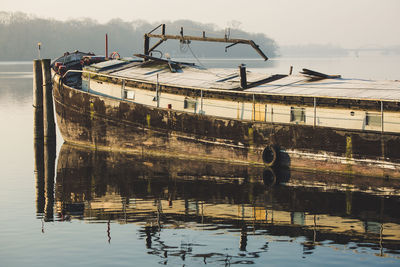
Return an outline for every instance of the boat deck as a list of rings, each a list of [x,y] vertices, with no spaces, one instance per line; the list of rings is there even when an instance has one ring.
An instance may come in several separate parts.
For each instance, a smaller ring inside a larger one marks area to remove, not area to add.
[[[311,81],[308,77],[301,75],[293,75],[249,89],[247,91],[267,93],[268,94],[285,95],[308,96],[334,98],[356,99],[384,101],[400,101],[400,81],[379,81],[355,79],[345,79],[341,78],[333,79],[324,79],[316,81]]]
[[[275,79],[276,75],[265,73],[259,73],[247,70],[247,82],[251,87],[243,91],[250,92],[263,93],[271,95],[277,95],[336,98],[347,99],[400,102],[400,81],[379,81],[356,79],[338,78],[314,79],[304,75],[281,75]],[[142,63],[135,61],[114,60],[91,65],[86,69],[123,78],[138,80],[145,82],[156,83],[164,84],[179,87],[224,90],[240,90],[240,80],[239,69],[225,69],[217,68],[207,69],[197,66],[181,65],[175,70],[172,66],[164,62],[151,64]]]

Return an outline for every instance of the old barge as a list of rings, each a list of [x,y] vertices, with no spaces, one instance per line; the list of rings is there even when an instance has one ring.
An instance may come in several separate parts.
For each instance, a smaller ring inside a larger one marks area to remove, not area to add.
[[[267,60],[265,55],[253,41],[238,39],[218,38],[197,37],[182,35],[166,35],[164,24],[161,34],[146,34],[144,54],[133,58],[120,58],[116,52],[113,59],[78,52],[67,54],[53,62],[54,76],[54,98],[58,125],[65,141],[101,149],[119,150],[142,153],[165,154],[181,157],[192,157],[275,166],[287,166],[300,169],[314,169],[355,174],[400,178],[400,81],[374,81],[342,78],[305,69],[300,75],[272,74],[262,74],[249,71],[242,65],[237,69],[209,69],[189,63],[175,61],[168,58],[158,58],[151,56],[151,52],[161,43],[169,39],[178,39],[183,44],[189,44],[191,40],[228,42],[234,44],[242,43],[250,45]],[[159,42],[150,48],[150,38],[160,38]]]

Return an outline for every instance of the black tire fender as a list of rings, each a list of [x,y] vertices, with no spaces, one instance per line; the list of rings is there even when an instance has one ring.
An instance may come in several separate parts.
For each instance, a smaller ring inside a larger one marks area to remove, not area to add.
[[[271,144],[265,147],[262,153],[262,159],[265,165],[269,167],[271,167],[276,166],[279,162],[279,150],[278,146]]]

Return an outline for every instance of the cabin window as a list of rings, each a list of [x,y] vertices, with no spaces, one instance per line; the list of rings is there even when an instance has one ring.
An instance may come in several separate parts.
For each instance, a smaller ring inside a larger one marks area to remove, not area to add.
[[[184,109],[196,110],[196,100],[188,98],[185,98],[184,101]]]
[[[134,100],[135,98],[135,92],[133,91],[125,91],[125,94],[127,99],[131,99]]]
[[[371,113],[367,112],[366,115],[366,125],[370,126],[374,126],[379,127],[381,126],[381,114],[379,113]]]
[[[290,114],[290,121],[293,122],[304,122],[306,121],[305,112],[305,108],[295,107],[291,107]]]

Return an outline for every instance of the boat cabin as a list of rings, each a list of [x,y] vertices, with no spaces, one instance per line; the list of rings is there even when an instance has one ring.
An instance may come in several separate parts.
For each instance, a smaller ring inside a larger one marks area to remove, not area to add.
[[[400,132],[400,81],[377,81],[341,78],[340,76],[331,76],[305,69],[300,75],[269,74],[259,73],[247,69],[242,65],[235,69],[209,69],[190,63],[155,58],[139,55],[145,57],[145,61],[132,58],[111,60],[84,66],[82,77],[82,90],[93,93],[151,106],[217,117],[273,123],[303,124],[318,127],[331,127],[367,131]]]

